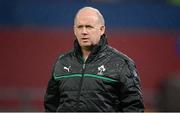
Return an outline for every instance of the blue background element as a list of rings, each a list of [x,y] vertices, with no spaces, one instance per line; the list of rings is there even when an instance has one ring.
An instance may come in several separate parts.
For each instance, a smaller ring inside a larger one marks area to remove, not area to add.
[[[156,2],[152,1],[146,2],[139,0],[132,2],[111,2],[113,3],[106,2],[102,3],[96,2],[89,2],[81,0],[77,1],[73,0],[37,0],[39,1],[31,0],[0,0],[0,26],[34,26],[63,27],[71,27],[73,24],[74,15],[79,8],[86,6],[92,6],[99,9],[103,14],[105,18],[107,27],[114,28],[124,28],[122,29],[128,28],[157,29],[170,30],[168,29],[180,30],[180,7],[175,5],[169,4],[161,0]]]

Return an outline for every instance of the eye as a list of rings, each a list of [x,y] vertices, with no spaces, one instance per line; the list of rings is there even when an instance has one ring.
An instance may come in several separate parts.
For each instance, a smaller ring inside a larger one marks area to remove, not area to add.
[[[84,26],[80,25],[76,27],[79,29],[82,29],[83,27]]]
[[[90,25],[86,25],[85,27],[89,30],[93,29],[94,27]]]
[[[90,25],[79,25],[76,27],[78,30],[82,30],[84,28],[87,30],[92,30],[94,27]]]

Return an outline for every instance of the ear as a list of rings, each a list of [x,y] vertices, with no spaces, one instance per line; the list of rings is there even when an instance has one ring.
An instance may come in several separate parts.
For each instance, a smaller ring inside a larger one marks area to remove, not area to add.
[[[105,26],[101,26],[100,29],[101,34],[102,36],[105,32]]]
[[[73,27],[74,33],[76,37],[77,32],[75,27]]]

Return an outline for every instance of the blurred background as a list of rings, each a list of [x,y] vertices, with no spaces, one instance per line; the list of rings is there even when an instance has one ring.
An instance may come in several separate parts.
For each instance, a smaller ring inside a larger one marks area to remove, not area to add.
[[[132,58],[135,62],[140,75],[146,111],[180,111],[180,101],[179,97],[180,93],[180,0],[0,0],[0,111],[44,111],[43,104],[43,100],[48,81],[51,75],[52,65],[59,54],[65,52],[73,47],[74,34],[73,33],[73,22],[75,14],[79,8],[86,6],[91,6],[99,9],[104,16],[106,23],[106,34],[108,37],[109,44]]]

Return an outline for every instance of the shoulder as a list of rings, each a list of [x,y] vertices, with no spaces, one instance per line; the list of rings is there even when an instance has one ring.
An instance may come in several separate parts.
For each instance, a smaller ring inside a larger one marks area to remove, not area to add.
[[[73,55],[74,54],[73,50],[68,51],[63,53],[60,53],[57,58],[57,61],[66,59],[67,58]]]
[[[73,53],[73,51],[71,50],[63,53],[60,53],[56,58],[53,64],[53,70],[58,70],[58,68],[67,63],[70,62],[70,59]]]
[[[125,54],[110,46],[108,46],[108,48],[111,53],[113,57],[114,58],[119,61],[120,61],[120,68],[119,66],[120,70],[121,73],[127,73],[124,75],[131,77],[133,74],[133,77],[138,77],[138,75],[135,62],[129,57]]]
[[[116,49],[110,46],[109,45],[107,50],[114,58],[119,60],[123,62],[128,65],[135,66],[135,62],[128,56],[120,51],[119,51]]]
[[[59,54],[54,61],[53,66],[53,68],[59,67],[61,64],[65,64],[71,61],[70,60],[70,59],[73,54],[73,50],[72,50],[62,53]]]

